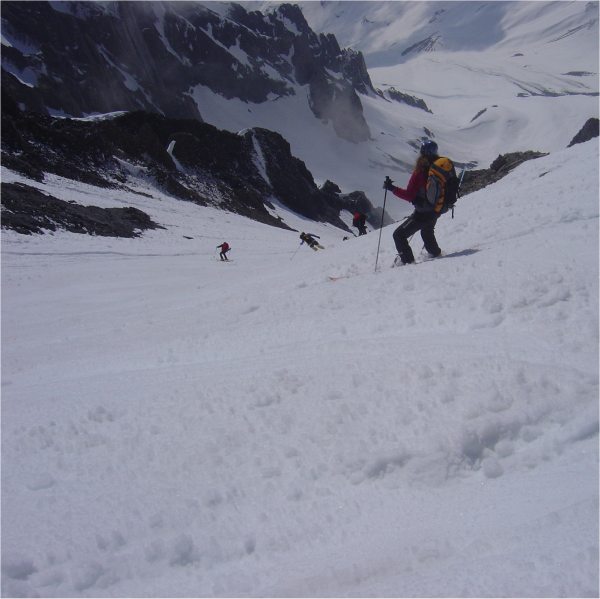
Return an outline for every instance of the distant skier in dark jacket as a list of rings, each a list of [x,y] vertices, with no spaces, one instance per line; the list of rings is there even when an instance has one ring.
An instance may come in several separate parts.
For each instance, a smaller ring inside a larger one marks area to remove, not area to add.
[[[221,250],[220,253],[220,257],[221,261],[228,261],[227,255],[226,255],[230,250],[231,249],[228,243],[224,241],[221,245],[217,246],[216,247]]]
[[[300,245],[307,243],[310,248],[316,251],[319,249],[324,249],[324,247],[319,244],[316,240],[321,238],[316,235],[308,233],[302,232],[301,231],[300,238],[302,240]]]
[[[359,232],[359,236],[365,235],[367,234],[366,225],[366,216],[362,212],[356,211],[353,216],[353,226],[357,228]]]
[[[433,258],[441,255],[441,250],[437,242],[434,231],[439,214],[435,212],[434,207],[427,199],[427,184],[430,165],[438,158],[438,146],[434,141],[426,140],[421,146],[419,155],[406,189],[394,186],[390,180],[386,179],[384,187],[398,197],[412,203],[415,209],[413,213],[394,231],[393,237],[400,261],[403,265],[415,262],[414,254],[407,240],[419,230],[426,250]]]

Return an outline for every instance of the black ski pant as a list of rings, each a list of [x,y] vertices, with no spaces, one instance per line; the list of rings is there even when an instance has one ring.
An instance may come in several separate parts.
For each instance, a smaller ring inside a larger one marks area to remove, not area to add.
[[[434,213],[420,213],[415,211],[394,231],[393,237],[397,251],[400,256],[403,263],[412,263],[415,261],[413,252],[407,240],[419,230],[427,252],[433,256],[439,256],[441,252],[436,239],[434,230],[438,219],[438,215]]]

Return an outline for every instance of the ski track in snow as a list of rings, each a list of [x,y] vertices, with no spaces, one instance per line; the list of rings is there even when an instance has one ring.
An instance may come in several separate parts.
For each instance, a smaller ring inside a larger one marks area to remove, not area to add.
[[[394,225],[383,230],[379,273],[373,273],[378,232],[342,242],[342,233],[328,225],[310,224],[327,248],[315,254],[299,244],[298,235],[164,197],[143,202],[152,219],[174,223],[171,229],[147,232],[140,240],[93,238],[64,233],[27,237],[4,231],[2,237],[2,453],[3,525],[2,590],[4,596],[587,596],[597,593],[598,573],[598,206],[588,190],[597,182],[598,144],[596,140],[523,165],[497,184],[459,200],[455,219],[440,219],[437,235],[446,257],[392,270]],[[123,191],[110,200],[81,185],[81,196],[101,206],[140,197]],[[219,264],[214,247],[225,238],[233,247],[234,265]],[[278,207],[283,219],[300,229],[307,223]],[[51,177],[47,188],[58,195],[63,182]],[[69,200],[81,197],[74,182],[66,192]],[[3,169],[3,181],[21,178]],[[411,242],[418,255],[418,234]]]

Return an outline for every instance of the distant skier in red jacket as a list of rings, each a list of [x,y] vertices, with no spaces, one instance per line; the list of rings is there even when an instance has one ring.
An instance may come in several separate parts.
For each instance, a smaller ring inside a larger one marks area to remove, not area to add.
[[[359,236],[365,235],[367,234],[366,225],[366,215],[356,210],[353,215],[353,226],[357,228],[359,232]]]
[[[228,261],[228,259],[226,255],[229,250],[231,249],[228,243],[224,241],[221,245],[217,246],[217,249],[221,249],[220,253],[220,257],[221,261]]]
[[[420,231],[427,252],[434,258],[442,253],[437,242],[434,231],[439,215],[434,210],[427,198],[427,182],[430,165],[438,158],[438,146],[434,141],[428,140],[421,145],[420,153],[406,189],[394,186],[390,180],[386,179],[384,187],[398,197],[413,204],[416,210],[393,232],[393,238],[402,264],[414,263],[415,259],[408,240],[415,232]]]

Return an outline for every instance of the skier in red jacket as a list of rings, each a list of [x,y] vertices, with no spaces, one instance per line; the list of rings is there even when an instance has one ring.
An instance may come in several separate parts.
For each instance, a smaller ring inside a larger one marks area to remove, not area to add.
[[[365,214],[364,214],[359,211],[355,211],[353,215],[353,226],[357,228],[359,232],[359,236],[365,235],[367,234],[366,225],[365,227],[366,222],[366,218]]]
[[[226,255],[229,250],[231,249],[228,243],[224,241],[221,245],[217,246],[217,249],[221,249],[220,253],[220,257],[221,261],[228,261],[228,259]]]
[[[433,257],[439,256],[441,252],[435,236],[434,230],[439,216],[427,198],[427,182],[430,165],[438,158],[438,147],[435,142],[428,140],[421,145],[420,153],[406,189],[394,186],[390,180],[386,179],[384,187],[398,197],[414,204],[415,210],[393,233],[393,238],[402,264],[414,263],[415,259],[408,240],[415,232],[420,231],[427,252]],[[397,258],[395,264],[399,263]]]

